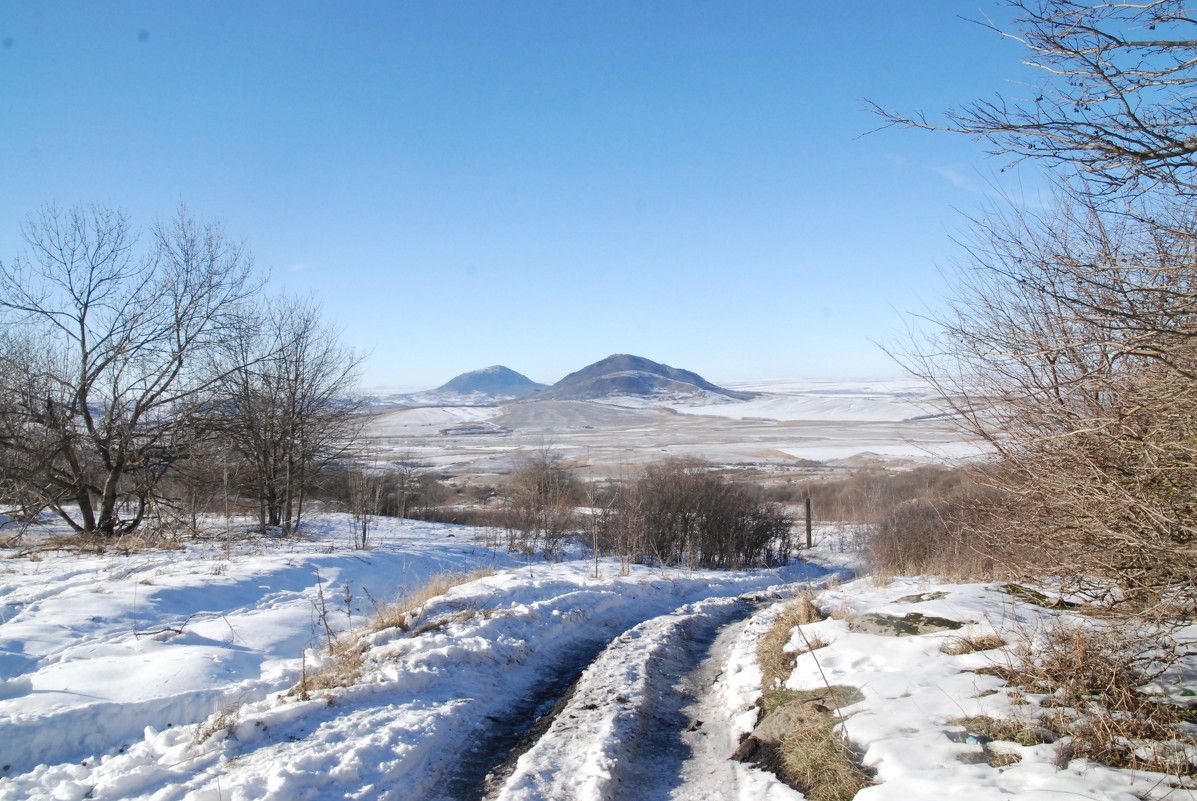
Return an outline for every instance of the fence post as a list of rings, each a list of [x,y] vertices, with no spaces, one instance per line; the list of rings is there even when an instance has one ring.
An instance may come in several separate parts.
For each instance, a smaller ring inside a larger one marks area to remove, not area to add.
[[[813,545],[812,538],[812,501],[809,495],[805,498],[805,517],[806,539],[806,548],[810,549]]]

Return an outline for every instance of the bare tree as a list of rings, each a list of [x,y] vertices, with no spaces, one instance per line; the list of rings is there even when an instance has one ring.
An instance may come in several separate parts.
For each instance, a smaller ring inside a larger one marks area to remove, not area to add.
[[[429,465],[417,459],[412,454],[404,454],[391,462],[383,506],[386,514],[401,518],[406,518],[410,509],[419,502],[427,486]]]
[[[236,308],[255,288],[250,279],[252,261],[242,245],[229,241],[217,224],[200,224],[181,207],[175,219],[153,227],[143,249],[124,215],[95,206],[63,211],[50,206],[29,218],[23,230],[29,252],[0,265],[0,370],[3,380],[5,422],[0,425],[0,442],[8,452],[7,479],[51,509],[78,532],[114,537],[136,530],[157,503],[156,487],[168,466],[187,455],[187,435],[198,397],[219,377],[201,370],[204,353],[224,342]]]
[[[509,548],[529,554],[538,549],[547,557],[558,554],[565,538],[577,525],[576,507],[581,495],[579,484],[566,466],[562,464],[559,455],[546,447],[524,462],[512,475],[507,492],[507,521]]]
[[[368,549],[371,528],[375,517],[380,514],[386,477],[380,471],[366,467],[360,467],[350,471],[347,477],[348,485],[348,498],[354,533],[354,547],[360,549]]]
[[[337,334],[321,321],[319,309],[311,302],[277,300],[269,303],[259,317],[244,309],[244,323],[225,352],[226,376],[212,405],[214,423],[228,439],[229,445],[249,466],[248,490],[258,503],[260,528],[277,527],[289,533],[300,524],[304,498],[321,469],[341,458],[355,439],[360,423],[360,403],[352,395],[361,358],[339,343]]]
[[[1089,195],[1063,194],[1053,210],[1040,214],[1014,210],[976,220],[966,263],[953,274],[953,294],[949,303],[916,332],[899,358],[911,371],[931,381],[972,434],[988,442],[1002,459],[981,472],[983,480],[1002,491],[989,518],[974,516],[974,523],[985,521],[989,542],[1033,571],[1049,567],[1078,581],[1103,578],[1124,597],[1152,603],[1169,587],[1190,586],[1197,564],[1197,395],[1197,221],[1187,202],[1156,204],[1151,213],[1112,211]]]
[[[1004,560],[1018,561],[1031,572],[1053,571],[1084,583],[1099,579],[1119,597],[1184,615],[1191,612],[1197,556],[1197,450],[1193,422],[1197,415],[1197,219],[1197,100],[1197,19],[1177,0],[1107,3],[1072,0],[1006,0],[1015,13],[1012,36],[1027,47],[1027,61],[1045,77],[1023,100],[978,101],[949,110],[942,124],[917,115],[883,112],[893,123],[969,134],[987,140],[994,152],[1037,161],[1049,169],[1057,193],[1046,213],[1010,206],[989,209],[973,222],[966,261],[954,274],[950,301],[914,331],[899,357],[909,369],[933,382],[970,431],[989,442],[1000,458],[978,472],[995,492],[983,497],[988,508],[969,508],[968,520]]]
[[[1197,16],[1180,0],[1146,0],[1142,2],[1092,2],[1088,0],[1006,0],[1015,15],[1009,31],[984,23],[1025,46],[1025,63],[1038,70],[1043,80],[1025,87],[1025,97],[974,101],[948,110],[943,121],[930,120],[924,113],[909,114],[872,107],[895,124],[964,133],[987,141],[995,153],[1043,160],[1068,172],[1079,172],[1091,188],[1119,193],[1129,188],[1151,190],[1162,185],[1189,195],[1197,186]]]

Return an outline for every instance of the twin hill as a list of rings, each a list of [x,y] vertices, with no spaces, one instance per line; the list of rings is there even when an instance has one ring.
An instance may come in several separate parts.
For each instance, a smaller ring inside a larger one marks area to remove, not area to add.
[[[531,401],[550,400],[597,400],[619,397],[657,398],[673,400],[744,400],[754,397],[754,393],[737,392],[720,387],[689,371],[675,368],[638,356],[623,354],[615,354],[572,373],[548,388],[504,366],[495,366],[462,374],[425,395],[449,400],[453,398],[494,401],[519,399]]]

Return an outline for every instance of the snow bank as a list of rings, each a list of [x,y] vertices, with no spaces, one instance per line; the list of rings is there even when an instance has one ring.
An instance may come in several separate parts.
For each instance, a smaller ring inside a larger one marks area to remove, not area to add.
[[[855,632],[844,619],[830,619],[801,626],[806,638],[820,637],[830,645],[800,655],[785,687],[794,690],[818,690],[829,684],[859,687],[865,700],[841,710],[846,717],[843,728],[854,745],[863,751],[863,763],[876,772],[876,784],[857,793],[857,801],[905,801],[912,798],[968,798],[972,801],[1044,801],[1068,797],[1122,801],[1146,798],[1167,784],[1167,776],[1116,769],[1076,759],[1062,769],[1056,766],[1057,750],[1053,745],[1021,746],[1014,743],[993,743],[992,748],[1018,757],[1020,761],[997,768],[986,763],[981,738],[971,734],[959,721],[977,715],[1016,720],[1027,712],[1004,689],[1004,681],[976,669],[1005,663],[1002,650],[956,655],[941,652],[940,645],[963,634],[996,633],[1015,643],[1017,627],[1050,618],[1052,612],[1015,601],[995,585],[955,585],[901,578],[880,587],[866,578],[820,594],[819,601],[826,611],[840,610],[836,617],[874,613],[900,617],[912,612],[963,622],[963,629],[903,637]],[[1169,799],[1197,799],[1197,792],[1166,788]],[[789,647],[801,652],[805,640],[796,630]]]

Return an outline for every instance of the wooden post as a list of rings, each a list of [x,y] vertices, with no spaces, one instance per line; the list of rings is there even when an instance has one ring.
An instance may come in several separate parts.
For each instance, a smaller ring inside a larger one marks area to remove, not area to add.
[[[811,548],[813,544],[812,537],[812,502],[810,496],[807,496],[805,500],[805,510],[806,548]]]

